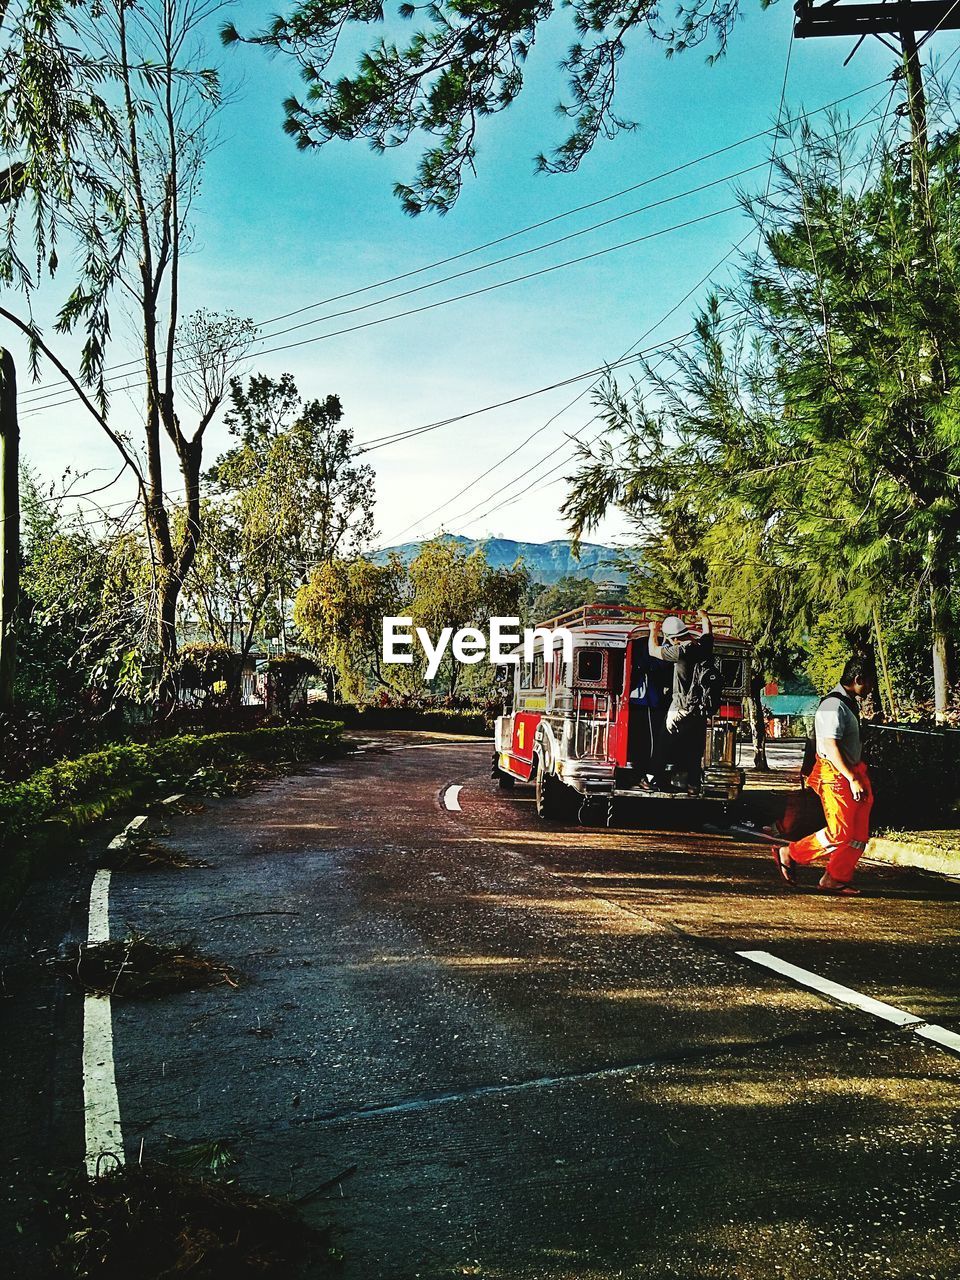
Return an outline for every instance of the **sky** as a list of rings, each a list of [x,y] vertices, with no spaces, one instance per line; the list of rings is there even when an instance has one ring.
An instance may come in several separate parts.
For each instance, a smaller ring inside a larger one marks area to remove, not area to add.
[[[339,395],[357,443],[467,414],[474,415],[363,456],[376,468],[378,546],[446,531],[538,541],[568,536],[559,509],[572,468],[573,432],[588,440],[601,431],[590,396],[593,379],[568,381],[643,347],[683,334],[709,285],[729,281],[740,240],[751,250],[756,234],[737,204],[736,189],[764,190],[772,141],[769,135],[732,147],[774,125],[782,95],[788,112],[808,111],[866,89],[842,108],[857,120],[885,104],[894,55],[872,39],[844,67],[853,39],[791,40],[793,6],[747,0],[725,58],[707,66],[703,47],[666,60],[662,47],[638,37],[622,64],[619,113],[640,122],[640,129],[597,144],[575,175],[536,175],[533,157],[561,142],[566,132],[554,109],[567,88],[558,65],[571,35],[562,15],[545,29],[526,65],[524,92],[512,107],[482,124],[477,169],[450,215],[407,217],[392,192],[394,182],[412,178],[419,154],[413,145],[377,155],[360,141],[301,154],[282,132],[282,100],[301,89],[293,63],[244,45],[221,51],[211,32],[210,55],[232,90],[194,212],[194,235],[182,282],[185,314],[202,307],[253,318],[263,335],[241,372],[293,375],[304,397]],[[120,466],[112,446],[81,408],[29,382],[20,359],[22,447],[27,462],[48,482],[70,470],[87,475],[83,490],[109,482]],[[923,51],[955,69],[958,35],[936,34]],[[123,477],[83,507],[93,521],[97,504],[121,505],[133,492]],[[589,540],[629,542],[629,526],[613,512]],[[246,0],[230,13],[243,31],[268,17],[268,7]],[[116,394],[111,419],[136,431],[138,399]],[[109,365],[136,356],[136,335],[118,326]],[[230,439],[219,418],[208,433],[204,456],[211,461]],[[36,313],[49,334],[54,296],[68,280],[36,299]],[[177,493],[176,470],[168,463],[168,491]],[[68,340],[57,347],[70,359],[76,350]],[[405,280],[368,288],[409,272]],[[310,307],[287,321],[272,319]],[[726,153],[691,164],[722,147]],[[752,165],[754,171],[716,183]]]

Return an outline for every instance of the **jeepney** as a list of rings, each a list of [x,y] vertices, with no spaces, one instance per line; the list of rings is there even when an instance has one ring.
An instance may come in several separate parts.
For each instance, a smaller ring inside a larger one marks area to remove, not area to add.
[[[538,816],[548,819],[579,816],[586,822],[591,811],[605,805],[607,823],[620,802],[650,800],[733,802],[741,795],[745,777],[737,762],[737,734],[749,688],[750,644],[734,635],[730,617],[710,616],[714,635],[714,660],[723,677],[720,705],[707,724],[702,786],[694,797],[685,790],[646,790],[655,729],[642,723],[649,712],[629,697],[635,672],[649,665],[648,640],[652,621],[673,611],[698,632],[698,615],[692,611],[589,604],[537,625],[547,633],[565,628],[573,638],[572,662],[565,661],[560,636],[536,637],[529,663],[518,648],[513,668],[513,686],[495,726],[495,750],[492,772],[502,789],[521,783],[534,783]]]

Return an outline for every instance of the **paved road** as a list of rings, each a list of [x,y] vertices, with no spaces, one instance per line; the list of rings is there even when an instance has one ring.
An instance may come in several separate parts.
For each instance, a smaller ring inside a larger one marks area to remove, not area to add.
[[[243,985],[140,1003],[113,1001],[116,1071],[127,1152],[162,1153],[168,1135],[183,1140],[229,1137],[240,1159],[236,1175],[250,1186],[301,1198],[312,1221],[337,1224],[348,1280],[407,1280],[465,1275],[522,1280],[597,1280],[618,1277],[826,1280],[960,1277],[958,1119],[960,1057],[870,1014],[838,1005],[736,955],[759,949],[918,1016],[960,1031],[957,885],[888,869],[866,869],[859,901],[781,889],[764,847],[678,830],[678,807],[641,810],[655,830],[543,827],[525,790],[499,794],[488,778],[488,746],[384,735],[381,746],[174,821],[171,843],[214,864],[207,869],[114,875],[110,928],[192,940],[242,970]]]

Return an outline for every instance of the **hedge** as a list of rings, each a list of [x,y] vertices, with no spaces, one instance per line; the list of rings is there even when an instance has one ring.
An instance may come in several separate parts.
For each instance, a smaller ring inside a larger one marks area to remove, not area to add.
[[[482,712],[453,708],[421,708],[417,707],[362,705],[319,702],[309,703],[309,715],[319,714],[326,719],[337,720],[352,727],[407,729],[434,732],[462,733],[488,736],[492,735],[493,721]]]
[[[122,811],[135,802],[150,799],[186,781],[201,767],[233,764],[243,760],[266,762],[301,762],[329,752],[339,741],[342,725],[322,720],[302,724],[204,735],[182,734],[151,743],[115,745],[43,768],[22,782],[0,785],[0,847],[4,857],[0,869],[0,905],[6,905],[23,886],[39,849],[55,846],[90,823]]]
[[[944,729],[917,730],[913,728],[881,727],[864,724],[864,756],[869,766],[875,798],[873,826],[895,825],[917,828],[950,815],[960,802],[960,731]]]

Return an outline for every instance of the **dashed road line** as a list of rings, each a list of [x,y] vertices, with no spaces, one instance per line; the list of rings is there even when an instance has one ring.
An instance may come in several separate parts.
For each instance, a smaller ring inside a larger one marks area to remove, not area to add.
[[[960,1034],[952,1031],[937,1024],[925,1024],[914,1029],[915,1034],[931,1041],[944,1048],[960,1053]]]
[[[88,943],[95,944],[109,941],[109,889],[111,877],[110,870],[100,869],[94,875],[90,896],[88,919]]]
[[[95,1177],[102,1172],[105,1159],[123,1164],[123,1147],[113,1051],[111,996],[87,993],[84,1001],[82,1065],[85,1130],[85,1162],[88,1176]],[[109,891],[111,872],[102,868],[95,873],[90,896],[88,931],[88,944],[109,942]]]
[[[737,951],[737,956],[768,969],[824,996],[903,1028],[936,1044],[940,1047],[960,1053],[960,1035],[937,1024],[931,1024],[922,1018],[783,960],[765,951]]]
[[[139,815],[131,820],[118,835],[111,840],[108,847],[112,850],[123,850],[137,839],[145,835],[147,825],[149,820],[147,815]]]
[[[813,972],[787,962],[765,951],[737,951],[737,955],[789,978],[799,984],[840,1002],[854,1007],[899,1026],[906,1026],[923,1022],[921,1018],[823,977]]]
[[[443,806],[449,811],[459,812],[463,810],[459,800],[459,795],[462,790],[462,785],[450,785],[444,791],[442,797]]]

